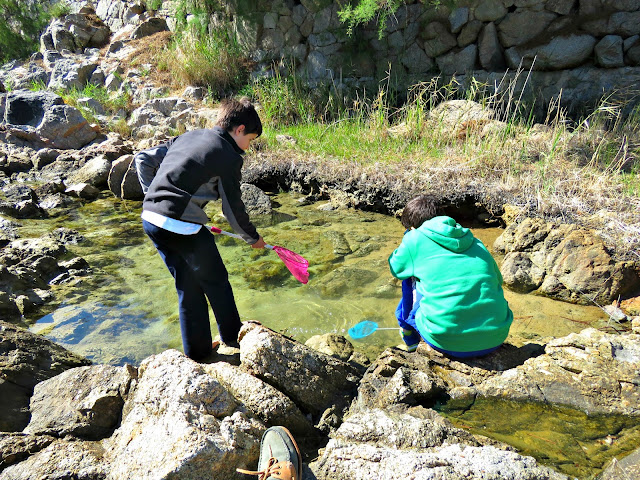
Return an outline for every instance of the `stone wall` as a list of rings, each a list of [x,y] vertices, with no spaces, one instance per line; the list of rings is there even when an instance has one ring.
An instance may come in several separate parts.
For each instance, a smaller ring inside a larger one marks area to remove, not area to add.
[[[282,58],[295,64],[299,72],[313,80],[375,85],[390,72],[394,84],[402,88],[439,76],[447,79],[456,74],[463,86],[470,75],[494,85],[508,85],[518,77],[525,77],[519,88],[526,87],[528,96],[541,96],[547,104],[562,91],[565,106],[595,103],[603,94],[634,89],[640,83],[640,0],[458,0],[455,6],[432,6],[417,0],[407,0],[388,22],[382,38],[378,38],[378,28],[375,22],[355,28],[352,35],[347,35],[347,29],[337,16],[344,2],[339,0],[223,0],[225,12],[240,40],[251,52],[260,72],[268,75]],[[113,29],[130,21],[140,13],[136,3],[123,0],[99,0],[97,7],[98,14]],[[159,14],[171,16],[173,0],[165,0]]]

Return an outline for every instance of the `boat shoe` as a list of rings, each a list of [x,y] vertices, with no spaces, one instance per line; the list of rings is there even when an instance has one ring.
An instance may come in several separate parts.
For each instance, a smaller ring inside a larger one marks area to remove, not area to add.
[[[241,469],[237,469],[238,472],[250,475],[257,475],[259,480],[301,480],[302,470],[302,461],[300,451],[292,435],[285,427],[279,426],[273,426],[266,430],[262,437],[259,462],[257,471],[249,471]]]

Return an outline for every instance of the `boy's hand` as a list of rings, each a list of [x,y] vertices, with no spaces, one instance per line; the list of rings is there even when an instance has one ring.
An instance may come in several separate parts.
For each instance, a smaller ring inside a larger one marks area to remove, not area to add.
[[[261,248],[265,248],[266,244],[263,239],[262,236],[260,236],[258,241],[250,246],[253,248],[257,248],[255,249]]]

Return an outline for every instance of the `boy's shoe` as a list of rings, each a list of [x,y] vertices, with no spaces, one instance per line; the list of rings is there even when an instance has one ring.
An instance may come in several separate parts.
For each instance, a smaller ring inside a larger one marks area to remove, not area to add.
[[[258,475],[258,480],[301,480],[302,470],[302,461],[299,449],[294,439],[289,430],[281,426],[273,426],[266,430],[261,439],[261,451],[257,471],[249,471],[237,468],[237,472],[252,475]]]
[[[420,335],[416,330],[400,328],[400,334],[403,340],[407,347],[407,352],[412,352],[416,351],[418,346],[421,339]]]

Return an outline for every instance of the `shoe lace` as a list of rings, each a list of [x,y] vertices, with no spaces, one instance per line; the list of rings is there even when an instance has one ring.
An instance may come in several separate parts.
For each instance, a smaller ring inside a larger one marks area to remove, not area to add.
[[[278,462],[277,459],[271,456],[268,461],[266,468],[261,471],[251,471],[238,468],[236,470],[237,472],[249,475],[258,475],[258,480],[265,480],[271,477],[284,480],[297,480],[292,462],[286,461],[282,461]],[[272,455],[271,450],[270,453]]]

